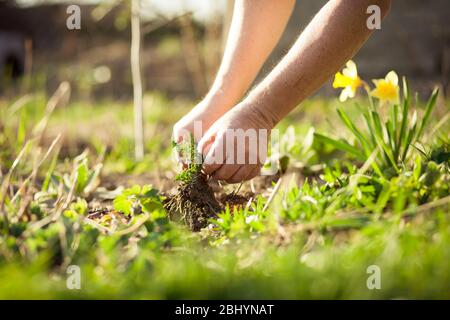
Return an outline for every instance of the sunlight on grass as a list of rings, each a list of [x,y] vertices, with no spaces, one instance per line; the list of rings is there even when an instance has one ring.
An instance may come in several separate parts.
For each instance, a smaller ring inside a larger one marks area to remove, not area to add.
[[[164,208],[176,184],[177,169],[172,159],[171,126],[192,104],[181,100],[171,100],[155,92],[146,94],[143,106],[152,113],[146,114],[146,154],[143,162],[133,160],[132,104],[119,101],[105,101],[97,103],[56,101],[56,108],[49,113],[48,98],[38,94],[11,101],[1,100],[0,133],[0,298],[248,298],[359,299],[449,298],[450,286],[450,163],[449,126],[437,114],[448,113],[435,91],[427,103],[414,102],[404,81],[399,104],[376,106],[371,96],[342,104],[337,99],[311,98],[281,123],[280,152],[268,155],[278,166],[278,175],[258,179],[232,191],[231,202],[221,202],[224,209],[208,221],[206,228],[194,233],[181,224],[170,220]],[[67,290],[67,269],[68,265],[78,265],[82,273],[81,290]],[[382,274],[380,290],[369,290],[366,283],[370,265],[378,265]],[[226,196],[227,186],[216,192],[216,196]],[[245,200],[241,203],[236,202],[234,191]],[[168,43],[166,50],[172,50],[173,44]]]

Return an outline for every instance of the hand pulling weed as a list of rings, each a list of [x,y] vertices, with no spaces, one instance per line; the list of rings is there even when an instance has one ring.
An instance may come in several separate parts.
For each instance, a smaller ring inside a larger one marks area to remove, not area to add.
[[[180,221],[187,225],[192,231],[198,231],[202,228],[206,227],[210,218],[215,217],[217,213],[221,210],[221,206],[215,198],[214,194],[207,182],[207,176],[201,171],[202,165],[201,157],[196,150],[196,145],[192,135],[189,143],[174,144],[174,146],[183,158],[187,160],[186,168],[175,178],[180,182],[176,194],[165,203],[165,207],[171,220]]]

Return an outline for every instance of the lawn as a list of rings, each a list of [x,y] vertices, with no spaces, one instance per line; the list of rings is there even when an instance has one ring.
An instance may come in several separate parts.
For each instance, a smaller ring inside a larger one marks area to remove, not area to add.
[[[226,185],[209,182],[221,208],[204,220],[204,228],[192,232],[187,219],[171,217],[166,206],[180,185],[180,170],[173,160],[173,146],[170,138],[172,126],[194,102],[167,98],[156,92],[148,92],[144,98],[146,122],[145,158],[137,163],[133,157],[133,115],[131,103],[117,101],[81,102],[68,100],[67,85],[63,83],[52,98],[38,92],[0,101],[0,298],[91,298],[210,299],[229,298],[268,299],[383,299],[450,298],[450,180],[449,103],[438,92],[417,99],[404,82],[399,103],[379,104],[375,98],[362,95],[342,103],[336,98],[310,98],[278,126],[281,133],[278,151],[269,154],[279,171],[274,175],[262,176],[241,185]],[[81,281],[71,282],[78,273]]]

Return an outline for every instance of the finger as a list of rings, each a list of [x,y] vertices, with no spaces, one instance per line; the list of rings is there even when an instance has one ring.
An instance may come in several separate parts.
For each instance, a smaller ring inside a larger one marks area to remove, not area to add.
[[[183,146],[182,144],[186,142],[190,142],[190,133],[191,132],[186,129],[180,129],[176,126],[175,125],[172,136],[172,140],[177,144],[175,148],[175,157],[177,161],[178,162],[183,164],[183,169],[186,166],[189,159],[186,159],[187,156],[185,151],[183,151]]]
[[[206,156],[212,145],[215,142],[216,138],[215,134],[207,134],[201,138],[197,145],[197,152],[201,154]]]
[[[174,128],[173,135],[172,139],[177,143],[181,143],[184,141],[190,141],[191,132],[188,130],[184,128],[178,129],[179,128]]]
[[[182,153],[178,151],[174,151],[175,155],[175,158],[176,162],[180,167],[180,169],[185,169],[187,168],[189,163],[188,159],[181,154]]]
[[[185,162],[183,158],[183,156],[181,150],[180,151],[177,145],[172,151],[173,160],[178,164],[183,166],[184,167]]]
[[[261,170],[261,166],[259,165],[255,167],[252,171],[245,179],[245,181],[251,180],[252,179],[260,175]]]
[[[184,167],[182,168],[186,168],[189,163],[190,159],[189,160],[189,155],[184,151],[177,148],[176,153],[176,155],[177,161]]]
[[[252,166],[247,165],[243,165],[227,180],[225,181],[228,183],[238,183],[247,180],[247,179],[254,170],[254,167]]]
[[[217,180],[222,180],[226,181],[232,177],[240,168],[243,165],[229,164],[224,164],[217,170],[212,174],[212,177]]]
[[[218,139],[215,139],[214,142],[207,147],[203,147],[203,150],[207,150],[207,154],[204,158],[203,166],[203,170],[206,174],[211,175],[220,168],[221,168],[224,163],[223,159],[224,157],[223,146],[223,142],[222,138]]]

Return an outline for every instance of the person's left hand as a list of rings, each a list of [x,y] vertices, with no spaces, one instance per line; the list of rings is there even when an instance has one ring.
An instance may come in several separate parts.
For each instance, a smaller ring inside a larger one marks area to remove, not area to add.
[[[257,106],[243,102],[226,113],[211,126],[199,142],[198,147],[204,158],[203,171],[217,180],[221,180],[231,183],[237,183],[242,181],[249,180],[258,175],[263,164],[267,156],[267,149],[268,141],[272,127],[266,117],[257,108]]]

